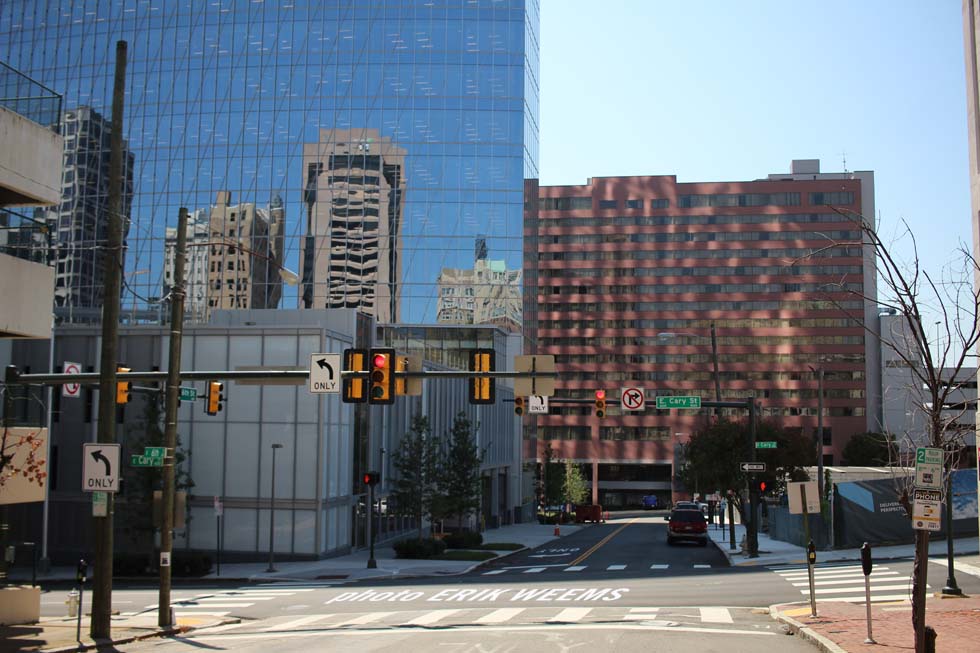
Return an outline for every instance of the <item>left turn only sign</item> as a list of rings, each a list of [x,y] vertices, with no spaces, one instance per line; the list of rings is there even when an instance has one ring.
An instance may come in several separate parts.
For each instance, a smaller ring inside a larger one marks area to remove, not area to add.
[[[118,492],[119,476],[120,444],[94,443],[83,443],[83,485],[82,490],[88,492]]]
[[[311,393],[339,393],[341,384],[341,354],[325,353],[311,355],[309,379],[309,389]]]

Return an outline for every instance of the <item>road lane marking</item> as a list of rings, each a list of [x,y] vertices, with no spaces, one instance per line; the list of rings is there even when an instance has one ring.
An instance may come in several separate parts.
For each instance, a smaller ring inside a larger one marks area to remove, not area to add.
[[[477,619],[474,623],[483,624],[498,624],[509,620],[516,616],[525,610],[525,608],[501,608],[494,611]]]
[[[727,608],[719,607],[699,607],[701,621],[705,623],[734,623],[730,612]]]
[[[650,566],[651,571],[652,570],[663,570],[668,569],[670,565],[668,564],[654,564]]]
[[[354,625],[365,625],[382,619],[396,613],[389,611],[387,612],[376,612],[367,614],[331,625],[331,627],[335,628]]]
[[[570,566],[563,570],[566,572],[578,572],[583,570],[587,568],[588,567],[584,565],[581,565],[577,566]]]
[[[695,564],[694,563],[693,568],[698,569],[710,569],[712,566],[709,564]]]
[[[553,617],[547,620],[548,623],[572,623],[580,621],[584,618],[591,612],[592,608],[566,608]]]
[[[309,615],[297,618],[290,621],[259,629],[261,632],[280,631],[286,631],[294,629],[300,626],[306,625],[335,615],[332,614],[319,614],[317,615]]]
[[[622,618],[627,621],[635,621],[654,620],[657,616],[660,608],[641,607],[636,608],[631,608],[628,613]]]
[[[607,570],[611,571],[616,570],[622,570],[626,569],[627,565],[620,565],[616,564],[618,565],[611,565],[607,567]]]
[[[544,571],[546,567],[533,567],[535,568],[530,568],[525,570],[523,573],[539,573]]]
[[[578,558],[570,563],[572,565],[578,565],[585,560],[619,533],[627,527],[636,521],[637,518],[633,518],[621,526],[604,538],[590,548]]]
[[[505,569],[496,569],[498,570],[493,570],[485,572],[481,575],[495,575],[504,573],[509,570]]]
[[[425,626],[433,624],[461,611],[457,609],[443,609],[429,612],[404,623],[405,626]]]

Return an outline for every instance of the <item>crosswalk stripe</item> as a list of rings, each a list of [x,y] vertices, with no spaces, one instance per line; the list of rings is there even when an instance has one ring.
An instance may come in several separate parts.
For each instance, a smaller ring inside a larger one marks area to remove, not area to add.
[[[550,623],[556,622],[567,623],[578,622],[588,615],[593,608],[566,608],[553,617],[547,620]]]
[[[242,627],[248,624],[248,622],[243,621],[238,623],[227,624],[201,629],[195,632],[209,635],[224,632]]]
[[[538,573],[542,572],[547,568],[543,567],[533,567],[535,568],[530,568],[524,571],[523,573]]]
[[[498,570],[493,570],[485,572],[481,575],[495,575],[504,573],[508,570],[504,569],[496,569]]]
[[[297,618],[290,621],[259,629],[260,632],[281,631],[289,630],[321,620],[334,615],[330,614],[324,614],[322,615],[309,615]]]
[[[625,570],[627,565],[621,565],[618,564],[614,565],[608,565],[607,570]]]
[[[721,607],[699,607],[701,621],[705,623],[734,623],[731,613],[727,608]]]
[[[189,611],[176,605],[173,609],[176,616],[199,616],[203,615],[210,616],[226,616],[231,613],[228,611]]]
[[[584,564],[580,566],[570,566],[563,570],[566,572],[578,572],[583,570],[587,568]]]
[[[331,625],[331,627],[339,627],[353,625],[364,625],[379,620],[396,613],[388,611],[390,612],[378,612],[370,613],[351,619],[350,619]]]
[[[651,571],[652,570],[663,570],[668,569],[670,565],[668,564],[654,564],[650,566]]]
[[[814,575],[814,578],[818,580],[832,579],[863,578],[863,573],[855,572],[849,573]],[[786,576],[782,576],[785,580],[790,581],[803,580],[808,578],[808,574],[798,574],[800,575]],[[897,574],[897,572],[878,572],[871,575],[874,576],[879,576],[885,573]]]
[[[435,610],[422,615],[405,623],[405,625],[414,626],[421,626],[430,625],[448,617],[461,611],[457,609],[443,609],[441,610]]]
[[[877,595],[872,595],[872,603],[881,602],[892,602],[909,600],[909,593],[902,594]],[[840,597],[821,597],[816,600],[819,602],[826,602],[833,601],[863,603],[866,597],[862,596]]]
[[[477,619],[475,623],[486,624],[494,624],[504,622],[516,616],[525,610],[524,608],[501,608],[494,611]]]
[[[659,612],[659,608],[654,608],[643,607],[639,608],[631,608],[628,613],[622,618],[627,621],[646,620],[655,619]]]
[[[828,588],[822,589],[818,587],[814,590],[816,594],[847,593],[865,592],[863,584],[859,586],[832,588]],[[872,589],[878,591],[909,589],[909,583],[904,583],[900,584],[880,586]],[[801,594],[808,594],[808,589],[800,590]]]
[[[855,579],[829,580],[819,579],[821,580],[815,580],[815,584],[822,586],[847,584],[855,582]],[[872,585],[876,583],[887,582],[892,582],[898,579],[894,577],[900,575],[896,572],[888,572],[892,575],[889,577],[881,577],[885,575],[883,574],[876,577],[872,576],[869,581]],[[808,581],[806,582],[795,582],[791,584],[797,587],[808,586]]]
[[[192,599],[193,602],[203,603],[208,602],[224,602],[250,604],[256,601],[270,600],[277,597],[235,597],[219,595],[220,596],[210,596]]]
[[[253,603],[245,602],[210,602],[206,603],[190,602],[180,602],[182,603],[173,604],[174,609],[187,610],[196,610],[198,608],[204,609],[221,608],[239,608],[250,607]]]

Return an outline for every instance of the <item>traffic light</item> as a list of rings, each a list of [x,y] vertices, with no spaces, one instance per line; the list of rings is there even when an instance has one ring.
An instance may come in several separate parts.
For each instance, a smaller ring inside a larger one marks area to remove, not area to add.
[[[210,415],[216,415],[222,410],[223,406],[221,402],[224,400],[223,391],[223,383],[216,381],[208,381],[207,394],[206,413]]]
[[[768,486],[767,481],[763,480],[756,480],[754,483],[756,491],[760,494],[764,494],[766,490]]]
[[[604,389],[597,389],[595,393],[594,411],[596,417],[601,419],[605,417],[606,413],[606,393]]]
[[[521,416],[525,413],[526,405],[526,398],[522,396],[515,396],[514,401],[514,411],[516,415]]]
[[[125,404],[130,402],[132,398],[131,395],[132,383],[127,381],[117,381],[116,388],[116,404]],[[131,368],[119,366],[117,366],[117,373],[127,373],[131,371]]]
[[[369,381],[363,376],[342,375],[342,401],[348,403],[359,403],[367,401],[367,395],[366,388]],[[367,372],[369,367],[367,363],[369,352],[365,349],[345,349],[343,353],[343,370],[349,372]]]
[[[374,471],[370,471],[363,474],[363,481],[364,485],[369,486],[374,486],[378,484],[380,479],[379,473]]]
[[[469,404],[495,404],[495,379],[491,377],[470,377],[469,382]],[[474,349],[469,351],[469,370],[473,372],[495,372],[495,353],[493,349]]]
[[[394,404],[395,393],[394,382],[394,367],[395,351],[391,349],[372,349],[370,355],[370,362],[371,366],[369,403],[376,404]]]
[[[395,376],[394,385],[395,383],[395,396],[403,396],[407,394],[407,381],[406,377],[401,377]],[[404,372],[408,370],[408,356],[396,355],[395,360],[395,370],[398,372]]]

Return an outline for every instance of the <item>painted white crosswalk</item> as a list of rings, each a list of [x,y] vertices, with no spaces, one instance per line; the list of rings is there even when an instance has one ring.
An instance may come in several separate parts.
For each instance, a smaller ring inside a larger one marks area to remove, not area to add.
[[[496,568],[481,572],[485,576],[491,576],[512,573],[537,574],[547,571],[582,572],[587,570],[598,571],[622,571],[637,572],[651,570],[655,571],[678,570],[711,570],[714,566],[710,564],[680,564],[674,565],[663,563],[649,564],[645,563],[637,564],[615,564],[590,566],[586,565],[572,565],[565,567],[558,565],[530,567],[512,567]]]
[[[316,583],[303,585],[266,584],[212,592],[204,592],[190,596],[172,596],[171,606],[177,616],[197,615],[224,616],[231,614],[235,609],[247,608],[261,602],[279,599],[313,591],[323,584]],[[137,611],[123,613],[130,616],[158,609],[158,604],[150,604]]]
[[[817,567],[814,571],[814,593],[818,602],[837,601],[860,603],[865,602],[865,579],[861,565],[843,565],[839,566]],[[869,577],[871,603],[901,601],[909,599],[911,594],[911,579],[906,576],[883,565],[876,565]],[[809,583],[806,565],[789,567],[769,567],[772,571],[788,582],[804,596],[809,596]]]
[[[556,606],[551,608],[537,607],[464,608],[404,611],[383,611],[297,615],[274,617],[257,622],[225,625],[199,631],[208,634],[232,631],[236,634],[243,630],[250,630],[257,633],[277,633],[335,630],[348,630],[362,628],[443,628],[473,625],[496,626],[507,625],[560,624],[577,625],[595,623],[628,622],[665,622],[696,625],[732,625],[751,611],[747,608],[707,607],[668,608],[660,607],[607,607],[603,606],[563,607]]]

